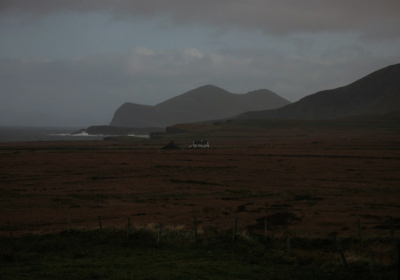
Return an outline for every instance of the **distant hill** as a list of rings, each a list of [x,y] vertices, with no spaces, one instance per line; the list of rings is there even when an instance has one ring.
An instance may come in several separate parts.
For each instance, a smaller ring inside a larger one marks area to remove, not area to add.
[[[241,119],[332,119],[358,115],[371,115],[387,113],[393,111],[400,110],[400,64],[396,64],[382,69],[375,72],[349,85],[335,89],[322,91],[305,97],[296,102],[278,109],[252,112],[247,112],[239,115],[234,118]]]
[[[115,113],[110,125],[120,127],[165,127],[180,123],[188,123],[219,119],[229,118],[244,112],[249,111],[275,109],[291,103],[275,93],[265,89],[250,92],[246,94],[234,94],[212,85],[208,85],[190,91],[153,106],[144,105],[132,103],[126,103],[119,107]]]

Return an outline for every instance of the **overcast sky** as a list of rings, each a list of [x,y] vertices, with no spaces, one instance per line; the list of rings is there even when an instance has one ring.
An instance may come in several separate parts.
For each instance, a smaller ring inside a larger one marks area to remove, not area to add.
[[[321,90],[343,86],[388,65],[400,63],[400,0],[204,0],[0,0],[0,125],[64,125],[81,127],[109,123],[116,109],[125,102],[153,105],[202,85],[213,84],[236,94],[263,88],[271,90],[292,102]]]

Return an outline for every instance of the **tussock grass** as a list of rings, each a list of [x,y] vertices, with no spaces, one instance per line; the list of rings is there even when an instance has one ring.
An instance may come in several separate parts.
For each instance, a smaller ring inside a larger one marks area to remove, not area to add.
[[[291,238],[291,254],[288,255],[286,238],[251,234],[245,230],[238,232],[235,241],[232,240],[232,231],[225,231],[214,228],[202,228],[198,232],[199,240],[195,244],[192,229],[187,229],[181,225],[164,225],[160,244],[156,241],[160,224],[150,224],[140,227],[132,227],[129,239],[126,230],[109,228],[88,231],[82,230],[73,230],[69,234],[65,231],[58,234],[27,235],[12,239],[1,237],[0,242],[0,279],[213,279],[377,279],[396,279],[396,268],[390,260],[390,240],[377,238],[360,241],[355,238],[341,239],[349,263],[348,268],[342,265],[332,239],[328,238],[315,239],[296,237]],[[370,272],[368,256],[370,251],[374,251],[374,276]]]

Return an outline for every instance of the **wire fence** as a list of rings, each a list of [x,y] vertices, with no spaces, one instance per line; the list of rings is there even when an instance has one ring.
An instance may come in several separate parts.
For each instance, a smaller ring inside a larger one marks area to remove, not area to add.
[[[250,224],[255,222],[244,217],[236,217],[230,220],[231,227],[213,227],[204,225],[199,223],[199,217],[194,216],[189,221],[187,213],[178,214],[166,221],[158,221],[153,223],[141,224],[137,224],[134,219],[130,217],[126,218],[110,217],[104,219],[99,215],[96,220],[83,222],[80,220],[78,224],[73,215],[78,213],[71,212],[71,208],[69,208],[64,222],[58,223],[58,227],[64,225],[62,232],[68,234],[78,230],[99,230],[100,232],[112,229],[114,234],[124,232],[127,238],[135,234],[139,229],[143,229],[153,232],[155,241],[158,243],[162,242],[163,238],[172,232],[184,232],[187,237],[187,241],[196,243],[203,238],[208,238],[210,234],[228,236],[234,242],[239,239],[248,239],[267,240],[274,243],[276,248],[282,250],[286,255],[293,256],[307,252],[320,252],[324,254],[335,255],[347,266],[349,261],[352,261],[370,258],[370,263],[374,255],[381,256],[381,259],[391,260],[392,264],[399,266],[399,241],[395,236],[395,227],[394,220],[390,217],[387,223],[388,230],[387,233],[370,237],[366,237],[365,230],[362,230],[360,220],[358,220],[358,235],[350,237],[340,237],[337,232],[329,235],[316,237],[310,237],[310,233],[293,230],[283,226],[281,227],[270,226],[266,217],[263,222],[258,222],[258,228],[255,230],[249,230],[245,227],[241,227],[241,224]],[[13,233],[22,229],[14,226],[8,221],[7,226],[0,228],[3,234],[8,231],[9,238],[13,239],[18,237]],[[36,232],[41,225],[36,225]],[[27,230],[27,233],[32,232],[32,230]]]

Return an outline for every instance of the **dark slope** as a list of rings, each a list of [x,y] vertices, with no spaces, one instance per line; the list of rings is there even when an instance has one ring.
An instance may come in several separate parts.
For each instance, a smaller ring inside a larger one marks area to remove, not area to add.
[[[190,91],[153,106],[142,105],[131,103],[125,103],[116,111],[110,125],[122,127],[165,127],[179,123],[185,123],[205,121],[213,119],[219,119],[228,118],[247,111],[274,109],[291,103],[274,93],[268,90],[261,90],[250,92],[246,94],[234,94],[214,86],[208,85]]]
[[[390,112],[381,114],[377,114],[359,115],[349,116],[342,118],[336,119],[338,120],[351,121],[362,121],[369,122],[367,121],[376,122],[400,122],[400,110],[396,110]]]
[[[335,89],[322,91],[305,97],[299,101],[278,109],[274,110],[251,112],[244,113],[236,117],[240,119],[334,119],[348,116],[386,113],[400,109],[400,64],[396,64],[382,69],[375,72],[349,85]]]

